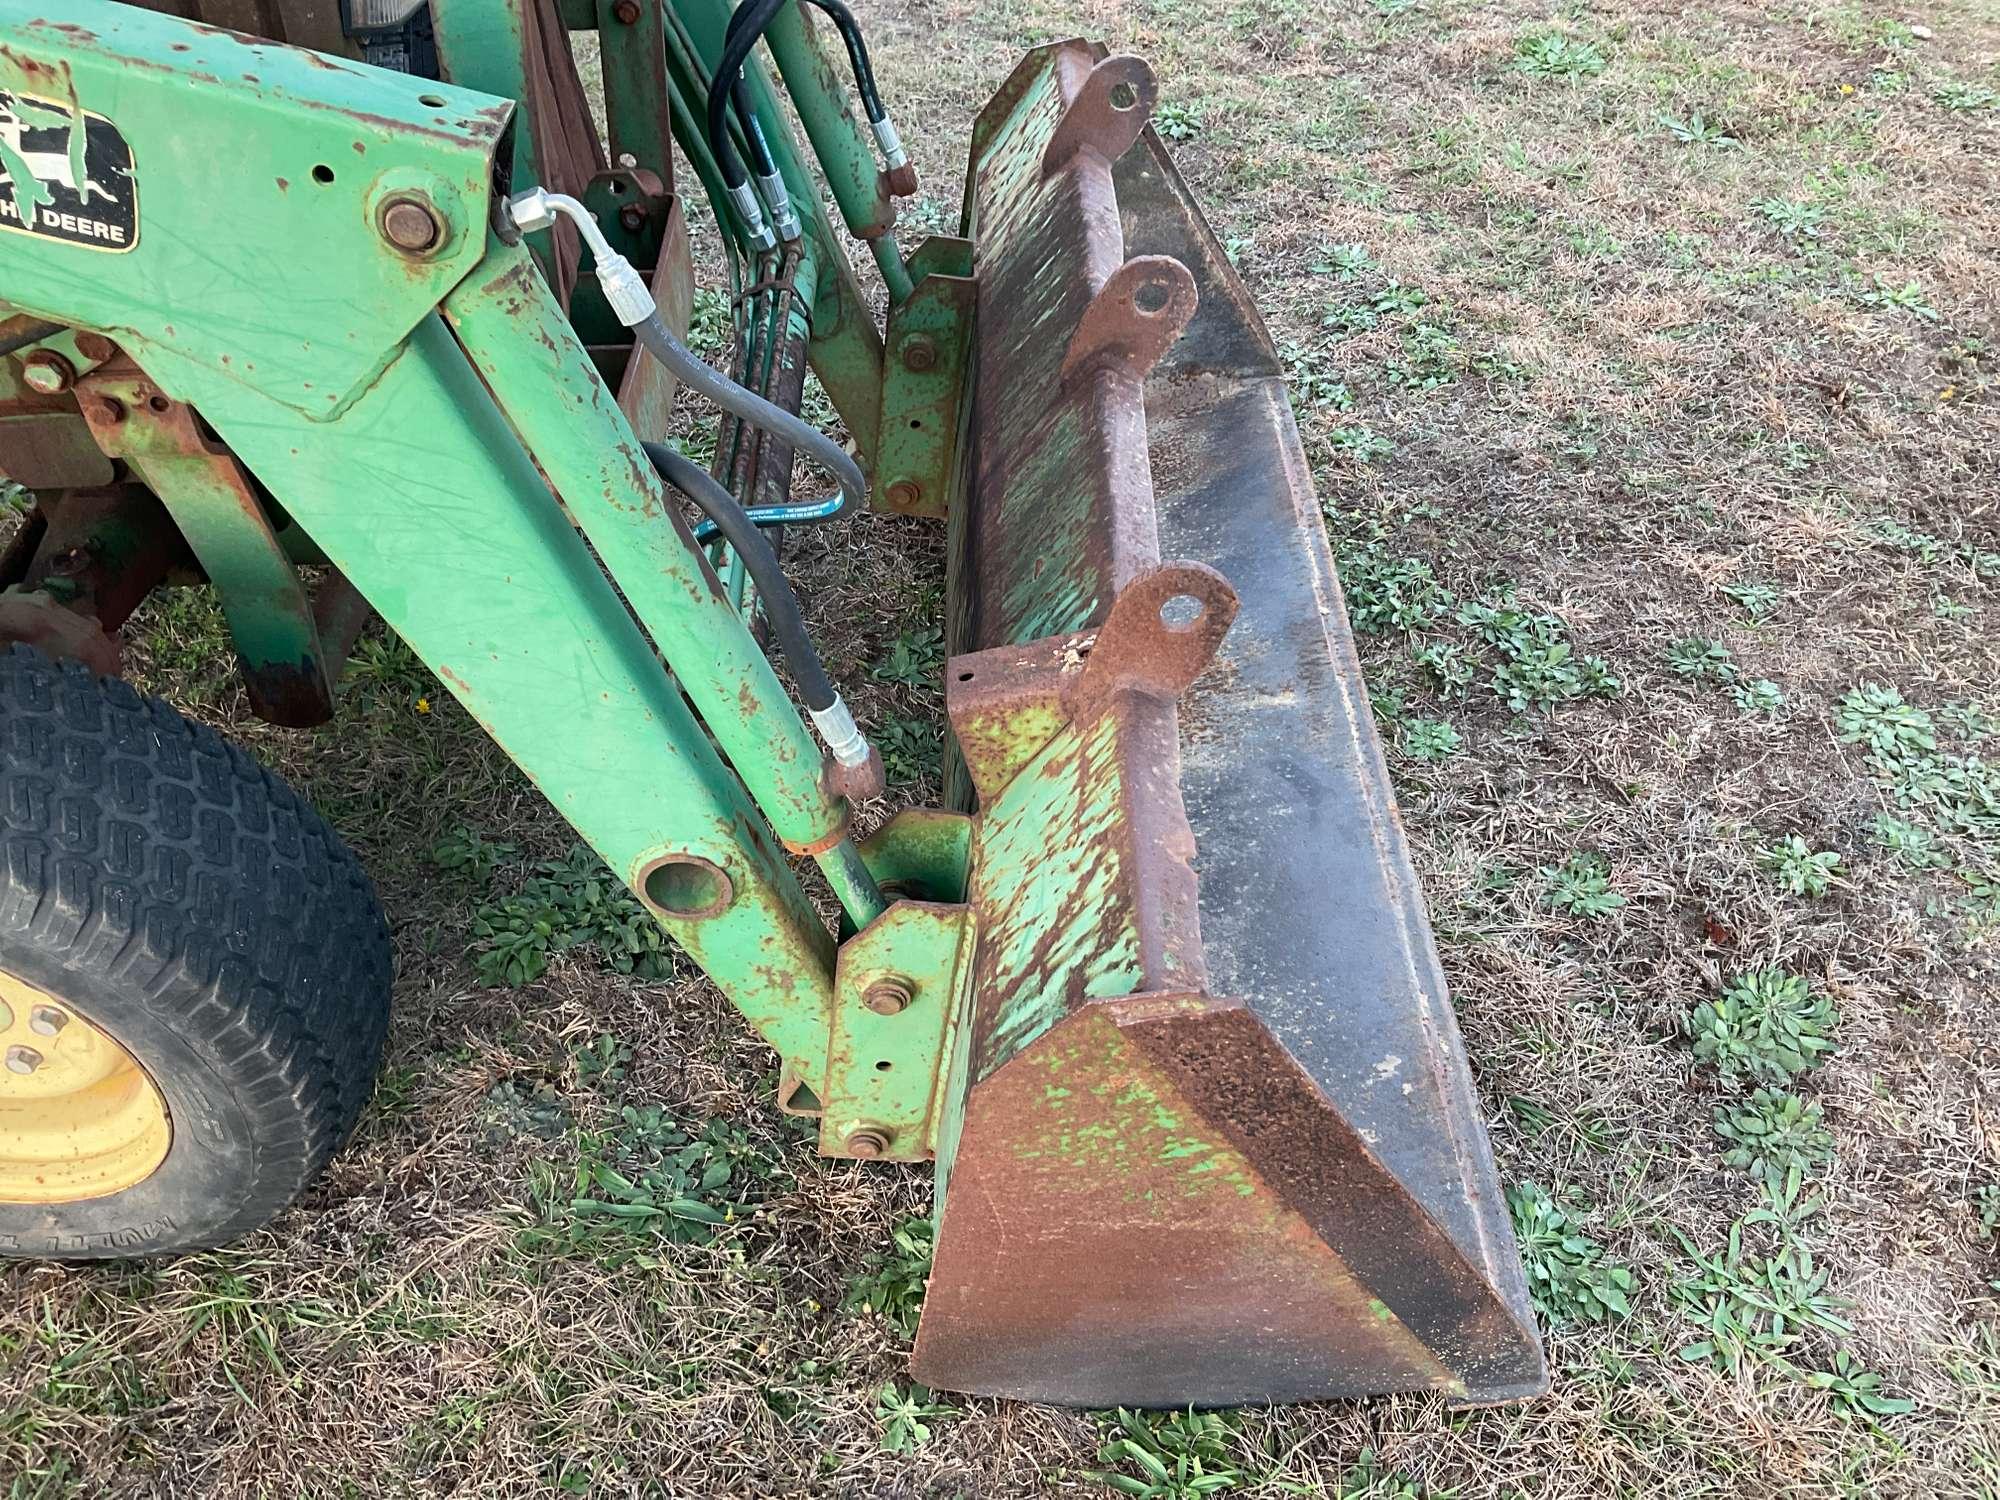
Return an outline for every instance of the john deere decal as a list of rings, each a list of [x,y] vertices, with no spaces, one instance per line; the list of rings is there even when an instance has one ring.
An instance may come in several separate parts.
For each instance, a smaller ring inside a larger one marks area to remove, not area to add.
[[[131,148],[110,120],[66,103],[0,90],[0,230],[31,234],[104,251],[121,252],[133,249],[139,233]]]

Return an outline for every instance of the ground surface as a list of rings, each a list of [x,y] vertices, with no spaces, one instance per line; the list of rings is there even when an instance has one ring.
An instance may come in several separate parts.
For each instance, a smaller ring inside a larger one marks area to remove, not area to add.
[[[1083,1494],[1191,1453],[1210,1485],[1151,1492],[1408,1496],[2000,1494],[2000,1348],[1993,1281],[2000,1202],[2000,772],[2000,495],[1995,293],[2000,286],[2000,15],[1990,6],[1362,3],[877,0],[862,7],[941,227],[954,219],[965,127],[1024,45],[1083,30],[1153,59],[1184,166],[1284,344],[1419,866],[1549,1333],[1555,1393],[1522,1409],[1453,1414],[1421,1398],[1133,1422],[1122,1449],[1109,1416],[911,1393],[902,1372],[928,1186],[919,1173],[823,1163],[771,1107],[770,1060],[700,979],[642,946],[646,929],[596,885],[564,827],[399,645],[370,642],[337,727],[298,737],[249,723],[205,601],[167,601],[144,620],[142,674],[294,775],[363,855],[393,914],[401,971],[390,1063],[359,1138],[295,1212],[240,1248],[151,1267],[10,1266],[0,1277],[0,1489],[7,1494]],[[934,796],[939,546],[921,526],[865,521],[800,550],[837,673],[890,742],[906,799]],[[694,1221],[620,1217],[612,1207],[665,1193],[735,1213],[706,1243]]]

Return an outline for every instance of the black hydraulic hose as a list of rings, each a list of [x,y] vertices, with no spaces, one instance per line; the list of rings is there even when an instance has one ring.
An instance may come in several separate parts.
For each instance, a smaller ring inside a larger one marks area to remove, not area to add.
[[[786,0],[751,0],[733,13],[726,35],[723,53],[712,76],[707,98],[706,123],[711,145],[726,186],[733,189],[747,184],[744,168],[727,137],[726,114],[732,91],[747,59],[765,29]]]
[[[713,476],[674,449],[650,441],[641,445],[663,481],[682,493],[705,514],[740,557],[761,595],[764,611],[808,709],[820,712],[832,707],[839,697],[811,640],[794,593],[783,574],[775,550],[732,495]]]
[[[758,178],[768,178],[776,174],[777,168],[766,137],[751,102],[747,86],[740,72],[731,87],[731,99],[750,149],[751,159],[751,170]]]
[[[880,101],[868,52],[859,26],[848,7],[839,0],[810,0],[830,18],[839,31],[847,51],[857,87],[869,120],[878,123],[886,118],[886,111]]]

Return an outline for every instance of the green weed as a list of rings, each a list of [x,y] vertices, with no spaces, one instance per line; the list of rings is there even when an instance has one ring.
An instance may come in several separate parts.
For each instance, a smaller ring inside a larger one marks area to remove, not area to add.
[[[1786,706],[1787,701],[1782,689],[1769,679],[1758,679],[1750,682],[1733,682],[1727,686],[1726,691],[1739,710],[1746,715],[1777,716]]]
[[[541,861],[514,893],[476,908],[471,921],[475,968],[482,982],[491,987],[520,986],[542,976],[552,954],[586,947],[616,972],[646,979],[664,979],[673,973],[674,956],[663,929],[587,845],[578,844],[565,858]]]
[[[1747,1362],[1779,1362],[1806,1329],[1851,1334],[1852,1326],[1837,1314],[1843,1303],[1826,1291],[1829,1273],[1817,1265],[1810,1250],[1792,1243],[1769,1255],[1744,1254],[1742,1221],[1731,1228],[1724,1251],[1704,1256],[1677,1230],[1672,1231],[1692,1259],[1692,1270],[1672,1283],[1672,1296],[1688,1309],[1706,1336],[1679,1349],[1682,1360],[1707,1362],[1725,1372],[1738,1370]]]
[[[1821,1106],[1784,1091],[1759,1087],[1747,1100],[1715,1110],[1714,1132],[1731,1145],[1723,1158],[1727,1164],[1746,1170],[1753,1179],[1780,1178],[1795,1167],[1810,1170],[1826,1163],[1832,1157],[1833,1137],[1824,1125]]]
[[[1528,33],[1516,39],[1514,67],[1519,71],[1534,78],[1577,78],[1597,76],[1605,70],[1607,60],[1596,47],[1588,42],[1559,31],[1545,30]]]
[[[1765,582],[1747,582],[1722,586],[1721,592],[1740,607],[1754,621],[1763,621],[1774,613],[1780,598],[1779,590],[1773,585]]]
[[[1097,1460],[1108,1468],[1083,1476],[1115,1493],[1143,1500],[1195,1500],[1239,1488],[1252,1481],[1232,1451],[1237,1433],[1237,1417],[1222,1411],[1141,1412],[1120,1408],[1109,1417],[1110,1428]]]
[[[1750,207],[1781,235],[1794,242],[1817,240],[1825,217],[1825,207],[1812,202],[1768,198],[1753,202]]]
[[[916,688],[932,687],[940,681],[945,657],[942,628],[936,625],[918,625],[899,634],[891,645],[888,653],[870,671],[875,680]]]
[[[1543,868],[1540,873],[1547,884],[1544,900],[1552,909],[1574,916],[1595,919],[1609,915],[1627,904],[1627,899],[1610,888],[1608,863],[1602,855],[1592,852],[1578,852],[1560,866]]]
[[[1709,120],[1702,111],[1696,111],[1685,117],[1661,115],[1658,122],[1676,142],[1683,144],[1726,150],[1739,148],[1742,143],[1719,122]]]
[[[1835,1048],[1831,1033],[1838,1017],[1830,1001],[1814,992],[1805,979],[1777,968],[1749,972],[1732,980],[1719,998],[1698,1004],[1685,1022],[1696,1061],[1713,1063],[1724,1086],[1733,1087],[1740,1075],[1777,1084],[1810,1068]]]
[[[1891,284],[1877,272],[1870,286],[1856,292],[1857,300],[1864,306],[1880,310],[1904,311],[1925,322],[1938,322],[1941,315],[1926,299],[1926,295],[1918,282],[1910,281],[1898,286]]]
[[[890,1250],[871,1253],[866,1270],[850,1284],[843,1306],[850,1310],[865,1309],[883,1318],[907,1338],[915,1332],[932,1263],[934,1227],[927,1217],[913,1217],[904,1219],[893,1231]]]
[[[1192,140],[1205,129],[1205,120],[1199,111],[1192,106],[1175,101],[1169,101],[1159,105],[1153,114],[1153,124],[1164,139],[1177,142]]]
[[[1827,895],[1842,864],[1840,854],[1832,851],[1816,851],[1799,835],[1791,835],[1760,850],[1757,857],[1758,866],[1774,878],[1781,888],[1792,894],[1819,897]]]
[[[1624,685],[1600,656],[1574,656],[1561,621],[1553,615],[1519,609],[1503,599],[1499,604],[1466,603],[1457,614],[1459,622],[1474,629],[1499,655],[1488,685],[1515,713],[1551,709],[1564,702],[1593,697],[1616,697]]]
[[[1535,1182],[1525,1181],[1507,1190],[1507,1199],[1535,1307],[1558,1326],[1600,1322],[1630,1316],[1630,1298],[1638,1285],[1632,1270],[1607,1259],[1602,1246],[1575,1227],[1568,1214]]]
[[[1460,646],[1449,642],[1432,642],[1413,652],[1413,661],[1445,697],[1463,698],[1476,678],[1476,666]]]
[[[1826,1392],[1835,1409],[1847,1415],[1876,1416],[1903,1415],[1915,1410],[1913,1401],[1884,1394],[1881,1376],[1866,1371],[1851,1355],[1843,1350],[1835,1352],[1832,1370],[1805,1373],[1802,1378],[1809,1388]]]
[[[900,1382],[891,1381],[878,1392],[875,1414],[881,1429],[879,1443],[883,1451],[894,1454],[913,1452],[930,1441],[934,1424],[941,1419],[962,1415],[961,1409],[947,1402],[933,1400],[931,1390],[912,1381],[906,1389]]]
[[[1429,564],[1418,558],[1394,556],[1382,542],[1341,547],[1338,560],[1338,572],[1351,624],[1360,634],[1379,634],[1391,630],[1411,632],[1434,624],[1453,603],[1453,596],[1440,584]]]
[[[882,754],[885,773],[890,786],[906,786],[918,783],[938,768],[943,748],[942,726],[933,718],[884,714],[875,728],[874,742]]]
[[[1938,849],[1935,835],[1929,829],[1883,812],[1876,817],[1873,832],[1874,841],[1899,862],[1912,869],[1940,868],[1950,864],[1949,857]]]
[[[1737,675],[1737,669],[1727,648],[1717,641],[1700,637],[1685,637],[1672,642],[1666,650],[1666,659],[1669,667],[1676,675],[1695,680],[1733,681]]]
[[[1449,758],[1462,748],[1462,737],[1449,722],[1424,719],[1409,721],[1404,725],[1399,743],[1402,753],[1417,761],[1438,762]]]

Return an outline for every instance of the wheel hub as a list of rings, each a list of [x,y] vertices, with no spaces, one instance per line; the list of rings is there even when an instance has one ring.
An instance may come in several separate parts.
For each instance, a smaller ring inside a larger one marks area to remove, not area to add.
[[[68,1003],[0,969],[0,1202],[62,1203],[109,1195],[145,1181],[164,1160],[172,1138],[166,1105],[156,1085],[125,1048]]]

